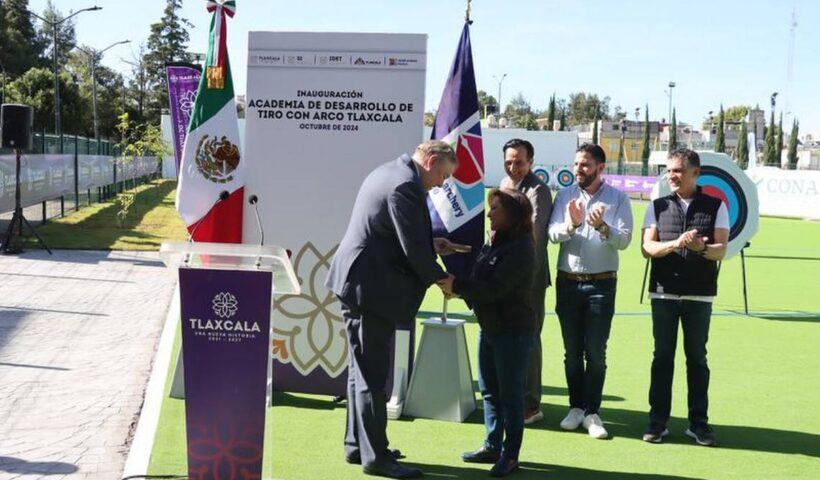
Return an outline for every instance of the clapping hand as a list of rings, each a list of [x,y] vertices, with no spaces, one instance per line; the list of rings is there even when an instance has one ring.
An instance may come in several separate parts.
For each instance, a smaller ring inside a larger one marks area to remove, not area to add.
[[[566,215],[569,219],[572,227],[580,226],[583,222],[585,211],[585,207],[583,203],[580,199],[576,199],[568,202]]]
[[[436,253],[441,256],[445,256],[454,253],[467,253],[471,251],[472,247],[468,245],[454,243],[443,237],[438,237],[433,239],[434,248]]]
[[[596,229],[603,224],[603,219],[605,210],[604,206],[599,204],[599,205],[591,209],[588,214],[586,218],[587,224]]]
[[[697,236],[697,232],[695,229],[695,235],[693,235],[685,246],[689,249],[696,252],[701,252],[706,249],[706,245],[708,241],[708,237],[701,237]]]
[[[436,282],[441,289],[446,299],[450,299],[458,296],[453,292],[453,285],[455,278],[455,276],[449,273],[447,277]]]
[[[698,232],[697,229],[692,229],[681,234],[676,241],[677,248],[690,248],[690,247],[697,237]]]

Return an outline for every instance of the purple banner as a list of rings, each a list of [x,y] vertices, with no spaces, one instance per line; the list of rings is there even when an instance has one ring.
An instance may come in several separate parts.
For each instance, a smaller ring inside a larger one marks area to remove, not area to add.
[[[627,193],[639,193],[647,195],[651,194],[654,187],[657,182],[657,177],[650,176],[622,175],[606,174],[604,176],[604,181],[611,186]]]
[[[270,272],[181,268],[179,272],[182,321],[182,344],[186,398],[185,403],[189,478],[203,479],[242,480],[249,478],[261,478],[264,440],[272,276]]]
[[[168,64],[166,70],[174,144],[176,167],[176,171],[179,172],[180,161],[192,111],[196,97],[201,75],[200,69],[194,65],[176,64]]]

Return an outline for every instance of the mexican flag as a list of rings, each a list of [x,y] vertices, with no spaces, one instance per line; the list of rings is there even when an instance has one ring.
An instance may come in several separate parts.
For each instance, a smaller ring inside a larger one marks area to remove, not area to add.
[[[208,49],[204,72],[199,84],[196,100],[192,111],[180,167],[176,206],[194,241],[233,243],[241,243],[244,191],[238,122],[232,79],[226,45],[226,17],[233,17],[235,10],[235,0],[212,0],[207,2],[207,10],[212,13]]]

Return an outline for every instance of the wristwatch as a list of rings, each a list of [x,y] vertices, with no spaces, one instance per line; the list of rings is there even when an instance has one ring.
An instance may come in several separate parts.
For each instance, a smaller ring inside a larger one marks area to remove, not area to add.
[[[602,236],[607,237],[609,236],[610,230],[609,226],[604,222],[601,222],[603,223],[596,228],[596,229]]]

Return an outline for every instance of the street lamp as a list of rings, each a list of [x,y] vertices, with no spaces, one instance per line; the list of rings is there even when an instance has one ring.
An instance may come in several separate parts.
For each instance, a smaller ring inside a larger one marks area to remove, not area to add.
[[[77,15],[83,12],[100,10],[103,8],[98,6],[94,6],[79,10],[57,21],[53,20],[48,20],[29,10],[26,11],[31,15],[37,18],[43,22],[51,26],[53,45],[53,57],[55,108],[55,134],[62,136],[61,124],[59,84],[58,76],[59,72],[58,57],[57,58],[58,46],[57,27],[64,22]]]
[[[502,84],[507,75],[505,72],[500,78],[498,81],[498,97],[497,101],[498,105],[499,115],[503,114],[501,107],[501,98]],[[494,79],[498,78],[497,76],[493,76]]]
[[[676,85],[674,81],[670,81],[668,84],[669,89],[665,92],[668,94],[669,100],[669,107],[667,121],[671,123],[672,111],[672,99],[673,89],[674,89]]]
[[[97,108],[96,77],[96,63],[101,59],[103,54],[108,50],[118,45],[130,43],[130,40],[125,40],[116,42],[99,51],[90,50],[77,46],[77,48],[87,54],[89,58],[91,72],[92,92],[93,116],[94,137],[98,142],[99,138],[98,119]]]

